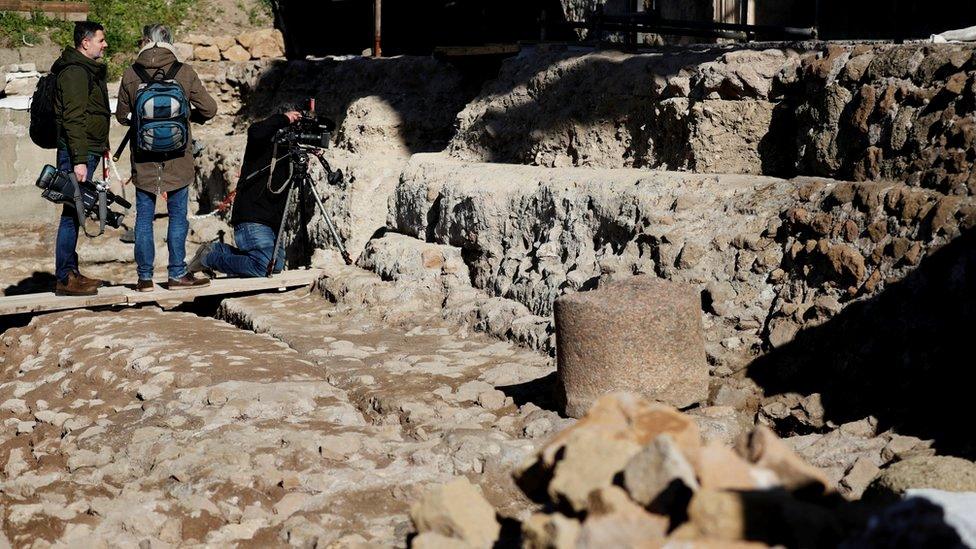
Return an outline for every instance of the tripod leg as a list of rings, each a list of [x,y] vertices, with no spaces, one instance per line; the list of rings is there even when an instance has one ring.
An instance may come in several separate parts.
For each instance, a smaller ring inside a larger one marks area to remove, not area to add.
[[[328,229],[331,235],[335,241],[343,259],[347,265],[351,265],[352,261],[327,211],[318,192],[310,178],[306,178],[305,182],[310,190],[325,221]]]
[[[297,186],[293,185],[289,190],[286,200],[285,206],[272,252],[271,258],[267,267],[266,276],[270,278],[273,274],[274,268],[277,262],[277,256],[281,247],[284,233],[287,223],[287,219]]]

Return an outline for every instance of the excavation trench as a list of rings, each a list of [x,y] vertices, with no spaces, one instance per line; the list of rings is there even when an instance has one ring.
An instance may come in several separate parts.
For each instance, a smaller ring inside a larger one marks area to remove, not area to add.
[[[467,474],[503,516],[526,515],[533,506],[512,483],[511,472],[553,432],[571,423],[553,411],[554,298],[643,274],[699,286],[710,379],[709,398],[691,411],[705,440],[730,445],[758,423],[775,427],[802,458],[822,469],[844,496],[857,499],[881,466],[937,451],[976,456],[961,430],[934,428],[963,413],[964,395],[931,409],[946,387],[972,387],[971,374],[953,366],[972,316],[972,277],[958,277],[974,264],[971,230],[976,224],[972,171],[973,50],[970,46],[792,44],[779,47],[694,48],[636,54],[555,47],[530,49],[505,61],[480,90],[457,68],[433,58],[341,59],[296,62],[200,63],[202,78],[235,114],[202,128],[191,212],[210,213],[233,188],[244,145],[246,122],[285,101],[316,97],[340,122],[327,161],[345,177],[336,185],[313,162],[312,175],[358,267],[342,265],[319,211],[291,212],[290,265],[314,264],[326,273],[311,290],[203,299],[179,306],[66,312],[2,319],[0,406],[0,505],[7,537],[17,546],[38,539],[81,545],[228,543],[320,545],[365,541],[404,547],[411,531],[407,510],[425,486]],[[8,295],[47,290],[52,283],[54,226],[36,223],[52,210],[37,198],[26,169],[1,184],[10,200],[0,243],[0,288]],[[85,275],[133,283],[132,249],[112,231],[78,247]],[[232,231],[219,215],[192,219],[188,249]],[[5,114],[2,138],[23,142],[23,116]],[[157,223],[157,272],[165,256],[164,225]],[[928,342],[954,334],[933,359]],[[18,167],[38,152],[16,149]]]

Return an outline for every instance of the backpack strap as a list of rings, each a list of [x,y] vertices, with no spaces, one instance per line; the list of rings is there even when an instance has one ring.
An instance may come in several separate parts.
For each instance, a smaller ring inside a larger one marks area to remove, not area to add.
[[[165,80],[175,80],[175,77],[181,68],[182,68],[183,64],[177,61],[172,64],[170,69],[165,76]]]
[[[148,84],[154,79],[150,76],[145,67],[137,63],[133,63],[132,67],[137,76],[139,77],[142,82]]]
[[[164,73],[157,69],[151,76],[145,67],[137,63],[132,64],[133,70],[143,83],[147,84],[151,82],[160,80],[158,77],[162,74],[162,80],[173,80],[178,72],[182,68],[183,64],[177,61],[173,63],[169,71]]]

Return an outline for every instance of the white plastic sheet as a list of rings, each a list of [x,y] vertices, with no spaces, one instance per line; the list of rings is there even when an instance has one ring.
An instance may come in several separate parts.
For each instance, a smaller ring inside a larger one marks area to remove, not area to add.
[[[976,492],[949,492],[932,489],[910,489],[906,491],[906,498],[916,497],[925,499],[942,508],[945,514],[945,521],[956,530],[964,544],[970,547],[976,547]]]
[[[952,30],[930,36],[930,40],[935,43],[957,42],[976,41],[976,26],[965,28],[964,29]]]

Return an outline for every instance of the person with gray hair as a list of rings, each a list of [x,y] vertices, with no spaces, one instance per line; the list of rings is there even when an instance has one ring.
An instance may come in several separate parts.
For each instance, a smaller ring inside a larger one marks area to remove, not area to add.
[[[173,44],[173,39],[172,34],[168,28],[161,24],[151,24],[143,27],[142,36],[142,46],[144,47],[148,44],[160,44],[158,43]]]
[[[195,179],[195,168],[191,146],[159,151],[146,148],[147,140],[143,139],[142,146],[137,146],[138,135],[132,135],[130,150],[133,179],[136,190],[135,255],[137,266],[137,291],[153,291],[153,276],[155,249],[153,234],[153,222],[157,197],[165,196],[169,220],[168,224],[167,245],[169,254],[168,289],[201,287],[210,284],[208,279],[195,277],[187,270],[185,244],[189,226],[187,217],[189,186]],[[145,116],[145,106],[130,120],[140,92],[154,83],[175,82],[182,91],[182,102],[188,103],[188,118],[181,118],[186,125],[179,130],[179,135],[185,137],[184,143],[193,143],[189,122],[205,122],[216,115],[217,103],[204,87],[193,68],[180,62],[172,42],[172,33],[164,25],[153,24],[144,26],[140,50],[135,63],[124,72],[119,91],[116,118],[124,126]]]

